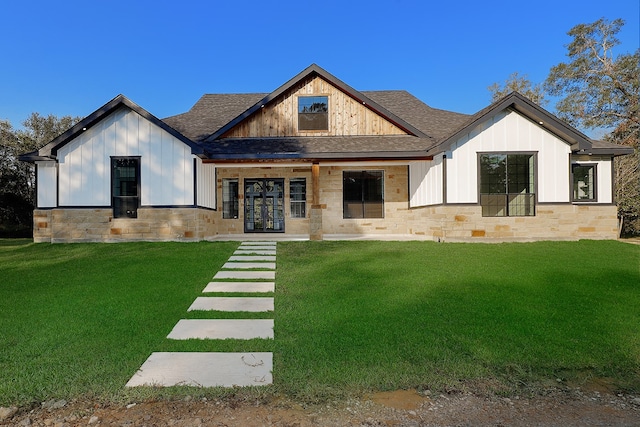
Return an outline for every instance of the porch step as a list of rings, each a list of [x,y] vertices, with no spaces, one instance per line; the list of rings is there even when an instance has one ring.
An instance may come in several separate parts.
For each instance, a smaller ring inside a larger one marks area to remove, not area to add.
[[[221,292],[254,292],[258,293],[271,292],[275,292],[275,282],[209,282],[203,291],[203,293]]]
[[[273,280],[275,279],[275,271],[218,271],[214,277],[214,279],[250,279],[254,280],[258,279]]]
[[[261,352],[251,353],[223,353],[201,352],[153,352],[141,367],[127,383],[125,387],[146,386],[168,386],[185,385],[203,387],[225,387],[266,385],[272,383],[273,358],[272,353]]]
[[[274,299],[270,297],[197,297],[188,310],[189,311],[201,310],[212,311],[245,312],[266,312],[274,310]]]
[[[273,331],[274,323],[273,319],[180,319],[166,338],[171,339],[179,340],[194,339],[252,339],[256,338],[273,339]]]

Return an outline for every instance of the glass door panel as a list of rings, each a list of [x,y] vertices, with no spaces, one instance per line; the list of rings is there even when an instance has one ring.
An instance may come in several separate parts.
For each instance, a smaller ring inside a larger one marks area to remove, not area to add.
[[[245,232],[284,232],[284,179],[245,179]]]

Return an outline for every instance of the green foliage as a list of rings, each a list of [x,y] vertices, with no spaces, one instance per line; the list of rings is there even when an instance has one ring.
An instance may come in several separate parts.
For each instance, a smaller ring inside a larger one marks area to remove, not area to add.
[[[492,95],[491,102],[495,102],[512,92],[517,92],[539,105],[544,106],[547,102],[542,84],[534,84],[529,80],[527,75],[522,76],[517,72],[513,72],[502,85],[497,83],[492,84],[488,88]]]
[[[593,23],[576,25],[568,33],[574,40],[567,46],[569,62],[559,64],[553,67],[544,85],[550,95],[562,97],[556,106],[559,116],[575,126],[589,128],[603,128],[612,130],[605,138],[613,143],[628,145],[635,148],[635,155],[616,160],[616,171],[615,182],[619,216],[624,220],[623,234],[640,234],[640,170],[639,166],[640,114],[640,49],[633,53],[614,54],[615,49],[621,44],[616,36],[624,24],[622,18],[611,21],[602,18]]]
[[[13,128],[10,122],[0,119],[0,235],[26,231],[29,235],[32,225],[32,211],[35,204],[35,177],[33,165],[17,160],[20,155],[37,150],[74,125],[80,119],[67,116],[59,118],[53,115],[43,116],[37,113],[32,113],[23,123],[24,128],[19,130]]]

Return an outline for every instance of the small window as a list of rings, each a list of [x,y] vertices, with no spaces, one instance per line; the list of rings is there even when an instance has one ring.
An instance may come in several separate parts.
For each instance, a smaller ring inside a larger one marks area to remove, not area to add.
[[[588,165],[582,164],[572,164],[573,186],[573,201],[596,201],[596,165],[592,164]]]
[[[223,205],[223,219],[237,219],[239,210],[238,203],[238,179],[223,179],[222,193]]]
[[[306,178],[296,178],[290,180],[290,202],[291,218],[306,218]]]
[[[345,219],[350,218],[384,218],[384,198],[383,171],[345,171],[343,174],[343,216]]]
[[[317,131],[328,130],[328,96],[302,96],[298,98],[298,130],[302,131],[311,130]]]
[[[112,198],[113,214],[114,218],[137,218],[137,210],[140,205],[140,157],[115,157],[111,159],[112,171],[111,179],[112,183]]]

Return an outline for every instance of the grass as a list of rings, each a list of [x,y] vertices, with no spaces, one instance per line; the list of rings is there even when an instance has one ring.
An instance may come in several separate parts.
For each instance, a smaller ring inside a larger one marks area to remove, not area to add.
[[[165,338],[179,318],[228,317],[274,317],[274,313],[247,314],[189,312],[185,311],[237,246],[235,242],[86,244],[61,245],[33,244],[28,241],[0,240],[0,405],[23,404],[54,398],[88,397],[107,400],[186,393],[193,396],[210,390],[123,389],[124,384],[153,351],[274,351],[274,385],[256,393],[280,393],[304,401],[317,401],[374,390],[409,388],[453,389],[477,382],[491,383],[498,391],[527,384],[533,387],[558,379],[575,383],[592,377],[612,379],[622,391],[640,392],[640,246],[616,242],[545,242],[521,244],[440,244],[429,242],[279,242],[275,304],[275,340],[172,341]]]

